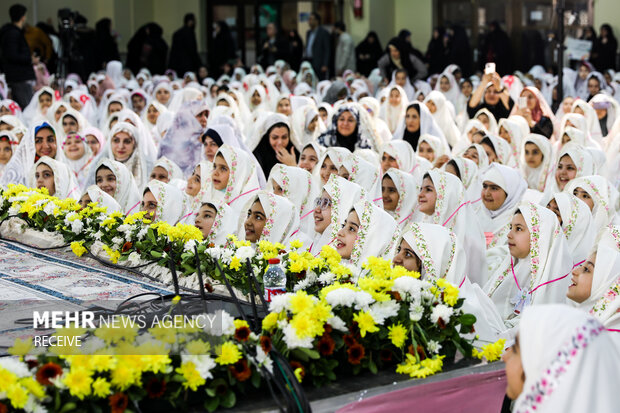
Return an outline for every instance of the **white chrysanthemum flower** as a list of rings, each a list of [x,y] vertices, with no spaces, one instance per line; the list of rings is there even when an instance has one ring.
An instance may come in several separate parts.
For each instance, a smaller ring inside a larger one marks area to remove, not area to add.
[[[439,344],[439,342],[433,340],[429,340],[427,344],[427,347],[430,352],[436,354],[438,354],[440,349],[442,348],[441,344]]]
[[[137,236],[136,234],[138,240],[143,240],[146,235],[148,231],[148,227],[144,226],[143,226],[137,234]]]
[[[383,325],[386,319],[397,315],[401,305],[394,300],[389,300],[387,301],[376,302],[370,306],[370,313],[377,324]]]
[[[421,293],[423,283],[420,280],[410,276],[403,276],[396,279],[392,287],[392,290],[398,292],[404,300],[408,296],[413,296],[411,297],[419,296]]]
[[[84,227],[84,223],[80,220],[78,219],[70,222],[72,232],[76,234],[80,234],[82,231]]]
[[[363,310],[367,309],[369,305],[373,303],[375,301],[371,294],[367,292],[363,291],[357,291],[355,297],[355,309],[358,310]]]
[[[100,231],[97,231],[93,236],[94,239],[98,241],[100,241],[103,235],[104,234]]]
[[[295,329],[289,324],[283,329],[284,336],[283,338],[286,344],[289,349],[302,348],[313,348],[313,337],[299,338]]]
[[[48,202],[44,208],[44,212],[48,215],[53,215],[54,210],[58,207],[56,205],[54,202],[50,201],[51,202]]]
[[[189,252],[193,252],[194,250],[194,246],[196,245],[196,241],[192,239],[185,243],[184,247],[184,251]]]
[[[417,303],[412,303],[410,304],[409,315],[411,320],[415,322],[418,322],[422,317],[424,313],[424,308],[421,304]]]
[[[440,318],[442,319],[445,324],[448,324],[453,313],[453,308],[442,304],[439,304],[433,308],[430,315],[430,319],[433,323],[437,323]]]
[[[324,285],[328,285],[333,284],[336,279],[336,275],[329,271],[322,274],[318,277],[319,282]]]
[[[280,294],[273,296],[271,301],[269,305],[269,311],[272,312],[279,313],[289,309],[291,293],[286,293],[284,294]]]
[[[204,380],[214,378],[211,372],[216,366],[216,362],[208,355],[186,355],[181,355],[182,363],[188,362],[192,362],[200,375]]]
[[[236,257],[240,259],[240,261],[246,263],[244,262],[248,259],[252,259],[253,258],[255,254],[255,250],[250,246],[243,246],[239,248],[238,248],[235,254]]]
[[[356,299],[356,291],[352,290],[348,288],[339,288],[329,292],[325,297],[325,299],[330,306],[335,307],[340,305],[346,307],[350,307],[355,303]]]
[[[9,371],[14,374],[20,378],[31,376],[30,375],[27,365],[23,362],[15,358],[9,357],[0,357],[0,367]]]
[[[300,290],[304,290],[308,288],[309,287],[311,283],[310,279],[306,278],[305,278],[296,283],[293,289],[294,292],[296,292]]]
[[[128,261],[131,266],[135,266],[139,265],[141,261],[140,254],[134,251],[128,257]]]
[[[347,332],[349,331],[347,326],[345,322],[338,316],[333,316],[327,320],[327,323],[335,330],[336,330],[343,332]]]
[[[271,373],[273,372],[273,361],[269,355],[263,351],[262,347],[259,345],[257,345],[256,350],[256,356],[255,360],[257,365],[259,366],[263,366],[264,367]]]

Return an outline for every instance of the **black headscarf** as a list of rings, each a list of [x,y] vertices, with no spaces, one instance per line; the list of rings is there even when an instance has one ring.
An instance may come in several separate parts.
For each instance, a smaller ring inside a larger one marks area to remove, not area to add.
[[[344,104],[332,118],[332,126],[318,138],[320,144],[327,147],[332,147],[336,146],[343,147],[352,152],[355,150],[356,145],[360,139],[360,115],[356,108],[345,105]],[[356,119],[356,126],[352,134],[345,136],[338,132],[337,123],[340,116],[346,111],[350,112]],[[363,144],[359,147],[363,147],[367,146]]]
[[[290,135],[291,131],[287,124],[281,122],[275,124],[268,129],[266,133],[262,136],[260,141],[253,153],[257,159],[265,175],[268,176],[274,165],[280,163],[277,159],[276,154],[269,142],[269,135],[272,130],[277,127],[286,127],[289,133],[289,142],[286,148],[286,150],[290,152],[291,148],[294,148]],[[294,152],[297,159],[300,156],[295,148]]]
[[[405,114],[410,108],[414,108],[417,112],[420,119],[420,126],[417,131],[411,132],[405,127],[402,139],[408,142],[414,149],[417,148],[418,141],[420,137],[421,125],[421,117],[419,103],[415,102],[407,106]]]
[[[401,39],[397,37],[393,37],[389,42],[386,51],[389,57],[389,72],[390,74],[397,70],[398,68],[392,60],[389,48],[389,46],[393,46],[399,51],[400,55],[400,60],[403,67],[407,72],[409,76],[412,81],[414,80],[418,72],[414,67],[411,61],[409,49],[405,42]]]

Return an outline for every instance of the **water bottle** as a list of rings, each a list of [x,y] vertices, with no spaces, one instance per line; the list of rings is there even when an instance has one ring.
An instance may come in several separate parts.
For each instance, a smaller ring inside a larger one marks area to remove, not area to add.
[[[273,258],[268,260],[269,266],[263,278],[264,290],[264,297],[266,302],[271,302],[273,296],[286,293],[286,275],[280,264],[280,258]]]

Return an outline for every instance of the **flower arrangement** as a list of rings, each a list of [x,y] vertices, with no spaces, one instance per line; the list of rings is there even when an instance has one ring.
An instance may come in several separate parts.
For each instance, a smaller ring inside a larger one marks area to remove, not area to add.
[[[445,362],[453,360],[458,352],[467,358],[476,357],[492,361],[500,356],[504,344],[496,343],[477,350],[466,336],[473,332],[475,316],[462,312],[463,300],[457,287],[431,273],[426,280],[385,260],[372,257],[359,269],[346,265],[334,248],[325,245],[318,256],[311,255],[298,240],[287,246],[261,241],[255,246],[230,235],[225,245],[217,246],[203,240],[201,232],[193,226],[150,223],[142,211],[125,217],[117,213],[107,214],[106,209],[92,203],[82,210],[75,201],[49,197],[46,191],[12,185],[0,192],[0,221],[16,217],[23,227],[60,234],[77,258],[98,246],[110,261],[133,265],[150,261],[163,269],[173,262],[182,279],[190,280],[197,287],[196,271],[200,270],[208,283],[223,283],[225,279],[242,294],[250,293],[249,269],[260,284],[270,258],[279,257],[287,276],[287,293],[274,297],[262,322],[261,334],[252,334],[246,322],[224,313],[225,324],[219,336],[212,331],[153,329],[142,335],[132,328],[121,331],[79,331],[90,337],[89,347],[97,356],[86,356],[68,348],[57,348],[57,354],[32,356],[30,343],[17,341],[10,353],[22,358],[0,358],[0,413],[4,407],[29,411],[95,406],[120,412],[132,405],[164,400],[175,411],[200,400],[209,411],[234,405],[238,394],[245,392],[248,383],[257,388],[262,385],[260,369],[271,369],[270,349],[275,348],[286,357],[300,382],[320,387],[342,377],[389,368],[414,378],[423,378],[441,371]]]

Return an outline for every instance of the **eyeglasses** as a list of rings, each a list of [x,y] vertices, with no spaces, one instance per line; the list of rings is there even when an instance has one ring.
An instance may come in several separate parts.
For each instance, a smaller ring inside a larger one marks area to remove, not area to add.
[[[323,197],[321,198],[316,198],[314,202],[314,207],[316,208],[320,208],[320,210],[325,210],[330,207],[331,207],[332,203],[332,199]]]

